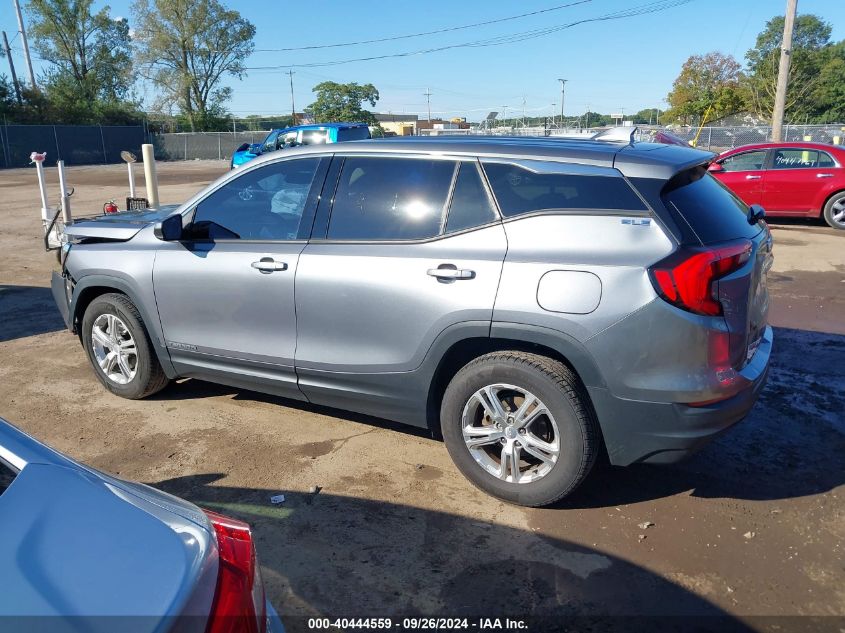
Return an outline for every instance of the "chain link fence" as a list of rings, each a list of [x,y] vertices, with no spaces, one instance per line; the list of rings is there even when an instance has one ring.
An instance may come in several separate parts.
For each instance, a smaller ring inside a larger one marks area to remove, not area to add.
[[[245,143],[249,144],[262,142],[270,131],[264,131],[218,132],[175,133],[158,134],[153,137],[156,158],[162,160],[231,159],[233,153],[241,145]]]
[[[257,131],[176,133],[157,134],[153,137],[157,158],[161,160],[190,160],[209,159],[230,160],[233,153],[243,143],[261,143],[270,130]],[[694,127],[670,127],[639,125],[639,140],[648,140],[656,131],[666,131],[702,149],[719,152],[743,145],[771,141],[771,126],[704,127],[700,130]],[[470,129],[424,130],[423,135],[488,135],[533,136],[588,138],[605,128],[577,129],[573,128],[562,130],[556,128],[503,126],[484,130],[476,128]],[[832,144],[845,144],[845,124],[823,125],[788,125],[784,127],[784,140],[789,142],[808,141]]]
[[[771,126],[747,127],[704,127],[699,134],[698,128],[670,128],[665,131],[689,142],[694,142],[696,147],[716,152],[720,152],[740,146],[771,141]],[[832,125],[785,125],[783,129],[783,142],[798,142],[802,141],[840,145],[845,144],[845,125],[840,124]],[[648,126],[643,126],[644,130],[658,129]]]
[[[670,127],[638,125],[637,140],[649,140],[656,131],[666,131],[702,149],[718,152],[745,145],[771,141],[771,126],[704,127],[700,130],[695,127]],[[519,136],[543,136],[555,138],[588,138],[605,128],[588,128],[583,129],[571,128],[562,130],[549,127],[519,127],[504,126],[486,129],[448,130],[425,130],[424,135],[496,135]],[[788,142],[805,141],[841,145],[845,145],[845,124],[829,124],[827,125],[785,125],[783,132],[783,141]]]
[[[120,156],[121,151],[128,150],[140,157],[142,145],[145,141],[146,134],[144,126],[87,126],[65,125],[0,125],[0,168],[25,167],[30,163],[30,155],[33,151],[41,153],[46,151],[45,165],[54,166],[57,160],[64,160],[67,165],[105,164],[122,162]]]

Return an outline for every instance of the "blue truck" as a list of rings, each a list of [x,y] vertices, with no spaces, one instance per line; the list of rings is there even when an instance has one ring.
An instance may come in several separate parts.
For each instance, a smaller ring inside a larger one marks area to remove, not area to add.
[[[325,123],[303,125],[271,130],[262,143],[249,144],[245,143],[238,147],[233,154],[230,165],[233,169],[263,154],[293,146],[332,143],[367,139],[371,138],[369,127],[364,123]]]

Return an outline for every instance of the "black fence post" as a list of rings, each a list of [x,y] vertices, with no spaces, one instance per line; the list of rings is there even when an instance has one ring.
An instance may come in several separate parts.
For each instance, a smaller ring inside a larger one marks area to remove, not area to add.
[[[102,125],[100,123],[99,128],[103,153],[103,164],[107,164],[108,162],[106,147]]]
[[[56,161],[57,161],[61,159],[61,154],[60,150],[58,137],[56,127],[55,125],[52,126],[53,130],[54,137],[56,148],[56,154],[57,152]]]

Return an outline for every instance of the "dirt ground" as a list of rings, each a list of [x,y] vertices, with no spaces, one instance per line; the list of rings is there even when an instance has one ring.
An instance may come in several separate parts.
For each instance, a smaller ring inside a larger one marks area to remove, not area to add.
[[[65,331],[47,286],[56,257],[42,250],[34,168],[0,172],[0,415],[61,450],[100,469],[152,485],[252,522],[269,597],[291,630],[305,629],[304,616],[545,616],[532,630],[546,630],[570,617],[587,624],[577,630],[601,630],[602,624],[640,621],[603,616],[717,616],[715,629],[841,630],[845,625],[845,440],[845,234],[811,221],[773,223],[776,261],[771,277],[776,345],[769,384],[749,418],[687,462],[673,466],[599,470],[577,494],[557,508],[536,510],[505,505],[475,490],[451,464],[444,446],[421,432],[390,423],[192,380],[179,381],[148,401],[122,401],[99,386],[76,339]],[[97,211],[107,199],[127,196],[124,166],[71,168],[75,213]],[[162,202],[178,202],[228,169],[221,161],[159,164]],[[282,506],[271,506],[269,496],[282,492],[288,497]],[[57,188],[55,170],[48,170],[54,202]]]

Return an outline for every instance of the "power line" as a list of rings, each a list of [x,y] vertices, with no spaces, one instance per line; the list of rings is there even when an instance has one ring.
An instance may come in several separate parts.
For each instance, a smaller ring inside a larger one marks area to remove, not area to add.
[[[658,0],[653,2],[591,18],[580,19],[569,23],[485,39],[431,48],[405,52],[331,61],[287,64],[279,65],[246,67],[245,70],[276,70],[286,68],[308,68],[339,65],[344,64],[421,55],[459,48],[496,46],[504,44],[520,42],[540,37],[586,23],[608,21],[640,16],[659,12],[687,4],[695,0]]]
[[[443,28],[430,31],[365,40],[348,42],[308,46],[266,49],[255,49],[260,52],[284,52],[323,49],[378,43],[414,38],[480,27],[547,13],[591,2],[593,0],[577,0],[577,1],[544,9],[487,21],[452,27]]]

